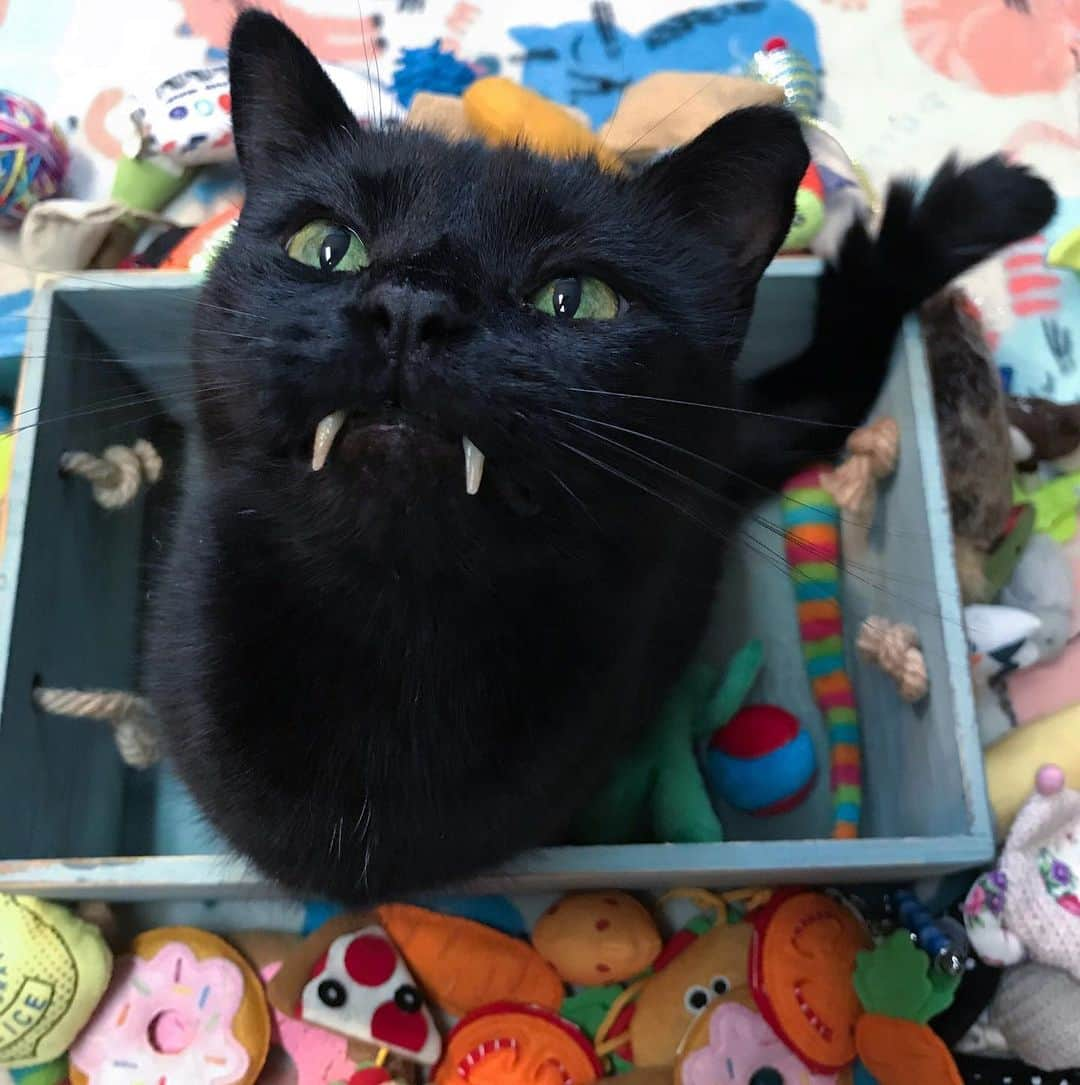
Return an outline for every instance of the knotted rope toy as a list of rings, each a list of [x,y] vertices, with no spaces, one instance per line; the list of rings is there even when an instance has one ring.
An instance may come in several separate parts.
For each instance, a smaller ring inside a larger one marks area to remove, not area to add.
[[[895,623],[880,616],[870,616],[864,620],[857,634],[856,647],[861,658],[878,666],[895,681],[900,698],[909,703],[914,703],[926,696],[929,686],[928,672],[915,628],[903,623]]]
[[[148,768],[158,762],[161,756],[158,721],[155,712],[147,700],[129,692],[113,690],[84,690],[44,687],[38,686],[33,691],[33,699],[36,706],[46,713],[65,717],[98,720],[110,724],[118,751],[126,764],[138,769]]]
[[[131,447],[116,445],[106,448],[100,457],[85,451],[70,451],[62,454],[59,467],[61,475],[82,477],[91,483],[94,498],[101,507],[107,509],[123,508],[132,502],[145,484],[152,485],[159,480],[162,470],[162,459],[152,444],[144,439],[137,439]]]
[[[895,470],[899,455],[899,426],[894,418],[884,417],[852,432],[846,444],[849,458],[834,471],[822,473],[821,486],[831,495],[842,512],[865,521],[872,519],[875,505],[876,484],[891,475]]]

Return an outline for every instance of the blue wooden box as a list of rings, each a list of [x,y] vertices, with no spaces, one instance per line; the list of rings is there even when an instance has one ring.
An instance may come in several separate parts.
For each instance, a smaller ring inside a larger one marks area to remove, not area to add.
[[[31,703],[33,684],[134,689],[138,678],[141,610],[155,565],[167,547],[170,516],[190,452],[186,341],[197,282],[185,276],[141,272],[88,274],[45,283],[37,296],[21,383],[7,537],[0,572],[0,691],[0,791],[7,807],[0,821],[0,890],[119,899],[271,894],[275,890],[223,849],[203,825],[180,785],[165,767],[140,774],[123,768],[104,725],[44,716]],[[929,384],[918,326],[910,321],[896,346],[895,366],[878,410],[895,415],[903,431],[900,470],[881,492],[873,529],[844,572],[844,600],[849,636],[870,612],[909,622],[919,629],[931,678],[931,695],[920,707],[907,707],[877,670],[854,665],[865,752],[866,804],[863,839],[829,841],[828,751],[802,668],[791,587],[784,572],[746,546],[736,546],[717,594],[718,619],[703,652],[718,661],[753,635],[767,643],[767,672],[755,698],[782,704],[808,722],[824,769],[809,801],[791,814],[765,820],[724,813],[729,843],[555,849],[532,853],[474,886],[519,891],[597,886],[652,887],[884,880],[950,871],[989,861],[993,846]],[[62,451],[130,441],[148,435],[165,457],[165,479],[131,508],[107,514],[91,501],[86,482],[57,475]],[[793,354],[809,335],[816,261],[782,260],[766,276],[742,365],[759,369]],[[779,541],[758,525],[745,529],[777,551]],[[775,523],[776,501],[758,511]]]

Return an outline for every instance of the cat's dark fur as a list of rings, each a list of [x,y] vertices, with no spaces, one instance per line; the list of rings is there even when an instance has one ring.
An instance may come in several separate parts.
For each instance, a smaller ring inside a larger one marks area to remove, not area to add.
[[[364,901],[461,878],[559,836],[619,752],[635,741],[701,636],[725,538],[735,536],[741,476],[772,486],[806,454],[836,450],[844,431],[634,397],[655,397],[852,424],[862,420],[878,392],[901,314],[997,247],[1040,228],[1054,204],[1046,185],[997,161],[943,176],[920,212],[903,186],[894,191],[881,243],[853,228],[838,269],[824,280],[816,344],[777,375],[741,388],[732,374],[760,275],[786,231],[808,156],[795,119],[779,109],[741,110],[636,177],[615,177],[584,161],[554,163],[519,150],[447,144],[428,134],[361,130],[303,45],[269,16],[243,14],[230,53],[236,139],[248,191],[237,234],[209,276],[195,339],[205,471],[189,493],[151,631],[149,685],[177,765],[213,825],[271,876],[297,889]],[[524,306],[523,298],[557,274],[597,274],[628,300],[625,313],[613,321],[561,321]],[[311,270],[286,258],[284,239],[315,217],[347,223],[369,244],[372,266],[348,275]],[[309,468],[318,419],[341,407],[352,414],[323,472]],[[463,434],[488,455],[480,494],[464,492]],[[712,470],[669,444],[721,465]]]

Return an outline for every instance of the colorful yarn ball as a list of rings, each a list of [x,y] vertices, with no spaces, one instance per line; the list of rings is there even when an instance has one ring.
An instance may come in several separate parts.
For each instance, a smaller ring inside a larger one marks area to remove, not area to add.
[[[55,195],[68,169],[70,154],[64,137],[56,127],[50,124],[43,110],[34,101],[0,89],[0,225],[13,227],[21,223],[32,206],[38,201]]]
[[[788,812],[803,802],[813,788],[817,771],[816,756],[812,740],[797,718],[782,708],[768,704],[746,706],[737,712],[729,722],[713,733],[705,752],[705,771],[712,791],[735,808],[762,817]]]

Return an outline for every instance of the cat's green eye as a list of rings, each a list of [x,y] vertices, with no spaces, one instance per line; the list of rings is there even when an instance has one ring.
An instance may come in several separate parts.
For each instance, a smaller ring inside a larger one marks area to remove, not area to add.
[[[366,246],[352,230],[331,221],[319,219],[308,223],[290,237],[285,247],[287,255],[294,260],[310,267],[327,271],[343,272],[354,271],[367,267],[370,261]]]
[[[576,276],[560,278],[548,283],[529,298],[527,303],[539,311],[561,319],[588,320],[611,320],[620,314],[620,297],[608,285],[595,277]]]

